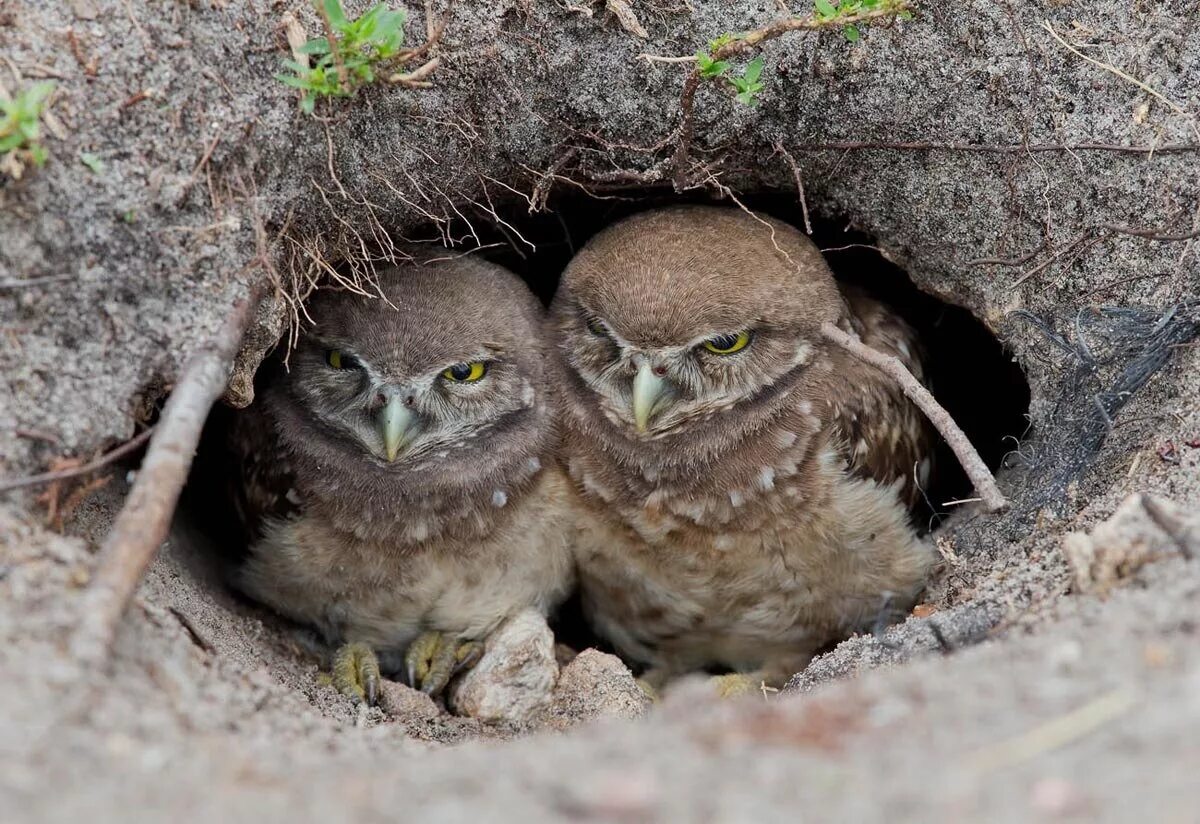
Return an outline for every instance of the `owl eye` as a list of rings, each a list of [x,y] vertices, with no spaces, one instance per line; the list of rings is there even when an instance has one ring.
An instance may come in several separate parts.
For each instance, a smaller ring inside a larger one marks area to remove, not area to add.
[[[471,383],[479,381],[487,372],[487,364],[483,362],[463,363],[452,365],[441,373],[441,377],[449,382],[460,383]]]
[[[326,362],[332,368],[340,370],[345,370],[358,368],[361,365],[357,358],[338,349],[330,349],[326,351]]]
[[[703,341],[702,345],[704,349],[715,354],[726,355],[735,353],[743,349],[751,342],[751,332],[743,331],[738,333],[718,335]]]

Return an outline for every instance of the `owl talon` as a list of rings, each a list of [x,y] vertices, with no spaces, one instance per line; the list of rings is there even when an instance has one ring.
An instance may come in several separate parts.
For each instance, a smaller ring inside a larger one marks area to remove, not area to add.
[[[368,645],[361,643],[351,643],[340,646],[333,656],[332,675],[332,683],[341,693],[369,706],[374,706],[378,698],[379,684],[381,676],[377,657]]]
[[[738,698],[760,690],[762,679],[752,674],[733,673],[723,675],[713,676],[709,682],[714,688],[718,696],[722,699]]]
[[[410,685],[432,696],[438,695],[455,675],[475,665],[482,656],[484,648],[482,643],[474,641],[461,641],[441,632],[427,632],[418,637],[409,647],[406,656],[406,668]]]

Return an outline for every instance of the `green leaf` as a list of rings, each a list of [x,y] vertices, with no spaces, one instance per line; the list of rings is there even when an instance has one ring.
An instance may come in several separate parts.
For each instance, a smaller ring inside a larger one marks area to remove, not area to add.
[[[105,165],[98,155],[88,152],[81,152],[79,157],[81,162],[94,173],[101,176],[105,170]]]
[[[312,82],[307,79],[291,75],[276,74],[275,79],[290,87],[301,89],[306,89],[310,88]]]
[[[855,25],[846,25],[843,30],[844,35],[847,41],[854,43],[860,39],[860,31]]]
[[[315,96],[305,94],[301,101],[301,109],[306,114],[312,114],[315,106]]]
[[[761,74],[763,68],[764,62],[761,57],[757,57],[747,65],[744,71],[744,78],[751,84],[757,82]]]
[[[709,48],[710,52],[714,52],[727,45],[734,39],[734,35],[727,32],[714,39],[709,42]]]
[[[837,9],[827,0],[815,0],[815,8],[818,15],[823,18],[831,18],[837,16]]]
[[[347,20],[343,11],[340,0],[323,0],[323,8],[333,27],[338,30],[344,29],[347,25]]]
[[[698,68],[701,76],[705,78],[710,78],[717,77],[725,73],[729,68],[730,64],[726,61],[716,61],[702,52],[698,52],[696,56]]]
[[[0,153],[6,153],[21,146],[24,142],[24,137],[19,134],[9,134],[11,135],[0,136]]]
[[[53,91],[55,87],[55,83],[50,81],[45,81],[33,85],[22,97],[26,99],[32,107],[37,109],[39,114],[42,106]]]
[[[913,19],[913,15],[911,11],[905,10],[900,10],[897,15],[900,19],[905,20],[909,20]]]
[[[296,50],[298,54],[311,55],[325,54],[329,52],[329,44],[327,38],[322,37],[309,40],[298,49]]]
[[[29,147],[30,155],[35,165],[39,167],[43,166],[48,158],[48,151],[40,144],[34,144]]]

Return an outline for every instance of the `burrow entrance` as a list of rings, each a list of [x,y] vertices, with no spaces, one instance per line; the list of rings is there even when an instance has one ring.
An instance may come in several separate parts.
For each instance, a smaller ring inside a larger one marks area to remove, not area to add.
[[[811,216],[812,240],[821,249],[839,281],[859,286],[889,304],[916,328],[927,351],[927,378],[936,397],[959,423],[994,472],[1002,469],[1006,456],[1027,433],[1030,392],[1024,374],[999,341],[968,310],[947,303],[918,289],[904,270],[884,258],[872,238],[836,220]],[[407,240],[441,245],[448,236],[454,253],[475,253],[516,272],[546,306],[552,299],[562,272],[576,251],[601,229],[635,212],[674,204],[715,202],[703,196],[682,197],[651,192],[627,192],[616,198],[599,200],[583,194],[556,196],[552,210],[530,214],[524,201],[493,205],[499,220],[472,216],[438,226],[421,226],[402,232]],[[188,551],[203,556],[192,559],[210,581],[221,581],[221,570],[245,548],[226,492],[230,470],[224,437],[234,411],[219,405],[210,417],[180,509],[178,529],[187,535]],[[936,457],[933,474],[913,518],[921,532],[934,532],[953,510],[954,501],[971,496],[971,486],[949,448],[942,444]],[[584,623],[577,599],[571,598],[551,621],[557,640],[577,650],[593,645],[611,651]],[[745,207],[802,228],[804,216],[793,195],[764,193],[740,198]],[[717,205],[738,208],[734,203],[716,201]]]

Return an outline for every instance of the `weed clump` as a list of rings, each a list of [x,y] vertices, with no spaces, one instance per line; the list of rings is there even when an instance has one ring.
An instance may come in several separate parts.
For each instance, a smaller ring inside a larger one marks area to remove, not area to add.
[[[31,164],[40,168],[48,160],[49,153],[41,142],[41,121],[48,101],[56,86],[51,82],[41,82],[33,85],[9,99],[0,98],[0,171],[16,179],[21,177],[27,165]]]

